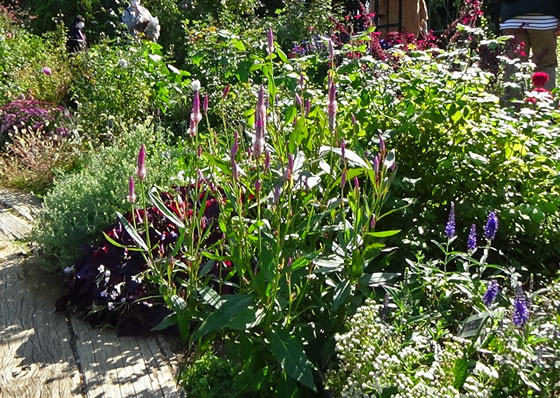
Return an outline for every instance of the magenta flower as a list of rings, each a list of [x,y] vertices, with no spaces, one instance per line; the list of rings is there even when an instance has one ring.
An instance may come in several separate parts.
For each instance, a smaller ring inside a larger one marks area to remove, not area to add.
[[[356,176],[354,179],[354,186],[356,190],[359,190],[360,185],[359,182],[358,178]]]
[[[50,68],[48,67],[43,67],[42,70],[43,73],[48,76],[51,75],[52,72]]]
[[[285,174],[285,179],[286,181],[290,181],[292,178],[293,169],[294,165],[294,162],[292,154],[288,154],[288,163]]]
[[[227,97],[230,90],[230,85],[226,85],[223,90],[222,95],[222,99],[225,99]]]
[[[142,144],[139,151],[138,155],[136,173],[137,176],[140,181],[144,181],[146,178],[146,160],[145,162],[146,154],[144,144]]]
[[[302,107],[303,104],[300,96],[296,93],[295,96],[295,100],[298,107]]]
[[[129,195],[128,193],[127,200],[132,204],[134,204],[135,203],[137,198],[135,192],[135,186],[134,181],[132,176],[130,176],[129,181],[128,189]]]
[[[274,191],[274,204],[278,204],[279,203],[280,195],[280,186],[278,185],[276,185]]]

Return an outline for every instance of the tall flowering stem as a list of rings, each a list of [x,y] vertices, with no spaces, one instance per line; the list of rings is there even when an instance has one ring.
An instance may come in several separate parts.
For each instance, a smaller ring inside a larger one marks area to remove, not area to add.
[[[488,215],[487,221],[485,226],[484,233],[487,240],[493,240],[495,237],[498,227],[498,219],[495,212],[491,211]]]
[[[516,295],[514,300],[513,317],[513,321],[514,325],[520,328],[524,327],[527,322],[529,318],[529,311],[528,300],[526,295],[521,285],[517,285]]]
[[[449,240],[450,239],[454,237],[456,232],[455,213],[455,206],[453,202],[452,202],[450,206],[450,209],[448,221],[445,228],[445,233]]]
[[[328,82],[328,97],[327,110],[330,133],[334,133],[336,128],[336,115],[337,111],[336,90],[336,86],[333,79],[332,73],[329,73]]]
[[[264,95],[264,89],[262,85],[261,85],[258,96],[258,99],[255,112],[255,123],[254,121],[255,138],[253,144],[253,153],[257,161],[257,163],[263,151],[266,129],[266,105]]]

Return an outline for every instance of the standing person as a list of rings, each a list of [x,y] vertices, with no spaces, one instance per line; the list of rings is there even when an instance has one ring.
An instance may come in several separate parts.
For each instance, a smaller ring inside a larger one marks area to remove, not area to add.
[[[83,50],[87,47],[87,42],[86,37],[83,31],[85,26],[85,22],[84,18],[79,14],[75,19],[72,27],[70,28],[68,36],[67,45],[68,51],[75,53],[79,52]]]
[[[158,18],[154,18],[146,8],[140,5],[140,0],[130,0],[130,4],[125,11],[122,17],[122,21],[126,24],[130,33],[135,36],[139,33],[144,33],[147,38],[155,41],[159,38],[160,27]]]
[[[548,73],[549,79],[544,88],[550,91],[556,87],[556,78],[557,56],[556,50],[557,42],[557,34],[560,15],[560,0],[502,0],[501,13],[501,23],[500,28],[504,34],[514,36],[515,40],[523,45],[523,53],[522,60],[527,61],[532,51],[532,61],[536,66],[536,71]],[[513,71],[506,69],[506,82]]]

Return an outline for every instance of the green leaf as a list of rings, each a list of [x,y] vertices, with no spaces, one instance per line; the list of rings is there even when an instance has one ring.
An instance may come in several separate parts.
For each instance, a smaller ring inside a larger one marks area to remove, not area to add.
[[[148,193],[150,200],[164,216],[168,219],[179,228],[184,228],[185,226],[183,222],[178,218],[178,216],[165,205],[159,196],[152,191]]]
[[[172,313],[168,315],[160,322],[160,323],[151,329],[151,331],[160,331],[165,329],[176,324],[177,322],[177,315],[176,313]]]
[[[120,212],[116,212],[117,216],[127,232],[128,232],[131,237],[140,248],[147,252],[149,251],[147,245],[144,241],[138,234],[134,227],[128,222]]]
[[[333,309],[335,313],[346,300],[351,290],[351,286],[350,281],[347,279],[342,281],[336,286],[334,294],[333,303]]]
[[[465,356],[456,360],[454,366],[453,370],[454,378],[453,386],[457,389],[461,389],[465,382],[467,378],[468,374],[468,360]]]
[[[312,366],[305,353],[302,348],[301,343],[296,336],[290,335],[288,331],[281,329],[272,329],[270,338],[271,348],[276,359],[286,374],[297,381],[315,391],[317,390],[313,379]]]
[[[377,273],[368,274],[364,274],[360,279],[360,285],[367,285],[371,287],[380,286],[378,285],[383,285],[387,282],[399,276],[398,273],[377,272]]]
[[[131,251],[143,251],[143,249],[136,247],[132,247],[125,245],[122,244],[109,237],[103,230],[102,233],[107,241],[113,245],[120,248],[124,248]]]
[[[370,232],[366,233],[367,236],[378,237],[378,238],[387,237],[395,235],[400,232],[402,231],[400,230],[388,230],[384,231],[378,231]]]
[[[288,59],[287,56],[278,45],[277,47],[276,45],[275,50],[275,51],[278,55],[282,62],[286,63]]]
[[[243,43],[238,39],[232,39],[231,42],[236,49],[240,51],[245,51],[246,49]]]

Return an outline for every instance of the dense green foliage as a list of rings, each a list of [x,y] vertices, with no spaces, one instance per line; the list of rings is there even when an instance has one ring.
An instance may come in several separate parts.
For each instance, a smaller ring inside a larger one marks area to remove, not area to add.
[[[44,198],[43,211],[37,222],[37,226],[32,237],[39,243],[50,258],[49,265],[54,270],[59,270],[71,264],[79,254],[82,246],[97,239],[101,230],[115,218],[115,211],[123,211],[128,208],[126,198],[128,176],[132,173],[134,160],[138,146],[142,143],[150,144],[150,158],[149,163],[151,171],[149,179],[150,184],[167,185],[176,168],[177,150],[166,145],[166,133],[147,123],[130,130],[115,127],[119,134],[115,141],[115,145],[102,148],[91,154],[83,162],[83,169],[57,179],[53,188]]]
[[[560,247],[560,115],[556,93],[532,91],[528,64],[519,64],[515,84],[526,91],[517,103],[502,103],[505,41],[475,27],[479,2],[468,2],[469,26],[458,26],[447,49],[436,48],[434,39],[418,40],[401,35],[381,40],[372,29],[345,40],[340,24],[331,31],[327,20],[338,12],[324,2],[287,2],[274,16],[255,1],[186,3],[146,0],[146,6],[162,20],[161,44],[131,40],[101,17],[96,21],[110,39],[94,40],[87,51],[70,57],[62,53],[63,29],[39,38],[3,18],[0,28],[0,49],[9,56],[0,59],[1,73],[12,80],[0,84],[0,106],[24,94],[66,105],[75,123],[68,126],[86,154],[81,168],[59,176],[46,197],[34,236],[59,270],[72,264],[81,246],[103,239],[99,232],[115,219],[115,212],[136,208],[135,217],[119,217],[119,236],[105,236],[121,262],[132,249],[141,273],[127,276],[138,288],[138,279],[156,287],[170,314],[157,329],[175,325],[184,341],[193,365],[182,376],[184,386],[195,395],[213,397],[232,385],[241,396],[321,397],[327,387],[341,396],[360,396],[364,390],[373,396],[434,396],[433,386],[446,386],[448,395],[483,393],[552,396],[558,376],[558,344],[557,285],[542,277],[556,273]],[[487,244],[473,236],[491,210],[499,222],[499,234],[485,232]],[[115,318],[127,307],[112,301],[108,280],[101,310]],[[466,335],[461,328],[476,313],[487,319],[474,335]],[[498,281],[503,290],[495,304],[485,302],[487,281]],[[443,225],[452,202],[456,211],[452,229]],[[136,153],[142,143],[147,150],[147,165]],[[45,160],[45,170],[59,167],[54,158]],[[445,247],[438,243],[445,230],[449,239]],[[71,12],[88,9],[78,0]],[[97,267],[90,267],[88,277],[98,278]],[[101,3],[91,2],[91,19]],[[125,4],[106,5],[120,13]],[[160,196],[171,185],[182,186]],[[65,152],[53,146],[54,156]]]

